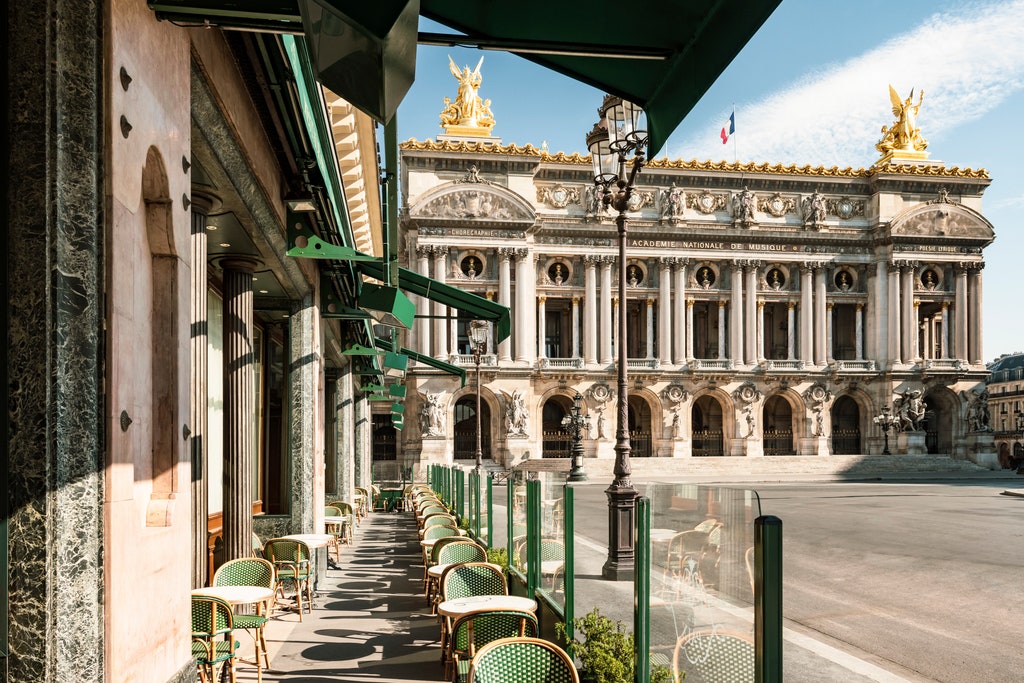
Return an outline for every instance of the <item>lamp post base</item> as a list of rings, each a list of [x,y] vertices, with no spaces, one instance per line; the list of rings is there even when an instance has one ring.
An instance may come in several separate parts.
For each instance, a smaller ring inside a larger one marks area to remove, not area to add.
[[[588,481],[588,477],[584,471],[581,465],[573,464],[567,477],[567,482],[575,482]]]
[[[622,581],[632,581],[635,576],[635,550],[633,541],[635,522],[635,499],[638,492],[631,486],[618,486],[614,485],[605,490],[608,497],[609,519],[609,552],[608,557],[602,569],[602,577],[607,580]]]

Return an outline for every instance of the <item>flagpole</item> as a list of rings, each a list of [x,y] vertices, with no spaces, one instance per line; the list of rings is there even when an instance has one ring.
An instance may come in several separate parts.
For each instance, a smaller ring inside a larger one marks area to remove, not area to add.
[[[734,157],[734,163],[738,163],[738,153],[737,149],[736,136],[734,132],[732,136],[733,137]],[[735,130],[735,103],[733,103],[732,110],[733,122],[733,126]]]

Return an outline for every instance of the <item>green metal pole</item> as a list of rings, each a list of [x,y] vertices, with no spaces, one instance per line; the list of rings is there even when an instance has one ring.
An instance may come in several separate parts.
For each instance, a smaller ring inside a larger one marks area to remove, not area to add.
[[[766,515],[755,519],[755,603],[754,608],[755,644],[755,683],[781,683],[783,679],[782,587],[782,521],[778,517]]]
[[[565,485],[564,490],[563,528],[565,553],[564,560],[564,589],[565,603],[563,612],[567,630],[567,636],[570,640],[573,636],[574,602],[575,598],[574,583],[575,572],[574,549],[575,534],[574,529],[574,490],[572,486]]]
[[[541,486],[538,480],[527,481],[527,584],[528,596],[533,597],[537,588],[541,585],[540,576],[541,555],[540,551],[541,541]]]
[[[486,547],[494,547],[494,529],[493,506],[493,482],[491,478],[487,476],[486,481],[487,500],[486,498],[487,512],[487,540]]]
[[[650,509],[650,499],[642,496],[636,499],[636,534],[634,550],[635,555],[635,581],[634,585],[635,595],[634,629],[635,661],[635,683],[647,683],[650,679]]]

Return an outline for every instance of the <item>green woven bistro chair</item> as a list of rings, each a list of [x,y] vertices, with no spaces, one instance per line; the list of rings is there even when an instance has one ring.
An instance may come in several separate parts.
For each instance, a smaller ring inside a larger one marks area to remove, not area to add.
[[[357,522],[357,518],[353,510],[352,504],[346,501],[337,500],[328,503],[329,506],[338,508],[342,512],[342,516],[346,519],[346,523],[343,527],[343,535],[341,538],[342,542],[351,544],[353,539],[353,529]]]
[[[495,611],[485,610],[463,615],[454,620],[451,633],[450,648],[446,662],[446,675],[452,675],[454,683],[463,683],[467,680],[470,663],[477,650],[488,643],[502,638],[525,637],[536,637],[539,629],[537,618],[533,613],[525,611]]]
[[[256,586],[265,587],[272,590],[276,590],[276,576],[274,566],[270,561],[262,558],[242,558],[229,561],[216,570],[211,586]],[[265,606],[258,604],[255,614],[237,613],[233,614],[233,625],[235,629],[245,629],[254,638],[255,656],[257,668],[257,680],[262,681],[262,668],[269,669],[269,655],[264,631],[270,608],[269,604]]]
[[[564,579],[563,571],[565,556],[565,547],[562,540],[549,538],[542,538],[540,549],[541,571],[542,579],[547,579],[549,583],[549,589],[553,594],[559,586],[559,581]]]
[[[458,528],[458,524],[454,518],[450,515],[442,513],[437,513],[423,519],[419,532],[421,539],[426,529],[436,526],[449,526],[456,529]]]
[[[300,619],[303,620],[303,592],[306,598],[305,609],[311,613],[312,600],[310,551],[308,546],[303,542],[293,539],[278,538],[268,540],[264,547],[265,558],[273,563],[276,573],[277,582],[276,589],[281,598],[284,598],[283,583],[288,582],[294,583],[295,587],[296,602]]]
[[[344,533],[344,521],[339,524],[325,524],[327,534],[331,536],[330,546],[334,548],[335,554],[336,562],[340,563],[341,559],[341,554],[340,547]],[[341,520],[345,520],[341,509],[335,506],[327,505],[324,509],[325,518],[336,518]]]
[[[429,551],[425,548],[423,549],[424,561],[424,571],[423,578],[425,593],[429,587],[429,568],[438,564],[438,556],[441,550],[448,544],[468,540],[460,535],[450,535],[435,540]]]
[[[436,552],[432,554],[432,566],[438,564],[451,564],[471,562],[487,562],[487,556],[486,549],[474,541],[460,537],[438,547],[435,543]],[[428,575],[427,592],[428,603],[436,609],[435,599],[439,593],[438,589],[439,579]]]
[[[440,576],[438,602],[460,598],[484,595],[508,595],[507,579],[503,569],[498,565],[485,562],[469,562],[450,566]],[[441,619],[441,633],[442,657],[444,657],[448,647],[448,636],[451,632],[452,620],[449,616]]]
[[[691,632],[680,637],[677,641],[674,652],[672,666],[675,683],[679,683],[684,676],[689,679],[691,675],[706,683],[731,683],[735,681],[753,681],[755,677],[755,648],[752,636],[742,633],[712,629],[704,629]]]
[[[197,663],[199,676],[203,683],[213,683],[218,680],[217,672],[218,666],[222,674],[225,666],[228,670],[231,683],[236,681],[234,665],[235,654],[239,644],[233,637],[233,616],[231,606],[224,600],[211,596],[192,595],[191,603],[192,654]]]
[[[580,683],[579,675],[571,659],[565,651],[553,643],[537,638],[524,637],[499,639],[481,647],[471,661],[467,679],[468,683]]]

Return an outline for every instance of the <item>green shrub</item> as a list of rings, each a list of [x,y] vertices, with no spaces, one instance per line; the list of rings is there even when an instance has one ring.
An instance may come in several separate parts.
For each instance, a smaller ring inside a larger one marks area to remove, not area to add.
[[[555,628],[558,635],[566,644],[566,651],[581,662],[581,679],[589,683],[632,683],[634,679],[635,657],[635,638],[622,622],[616,621],[600,614],[599,608],[595,607],[587,615],[573,619],[574,639],[569,642],[564,623],[556,623]],[[652,664],[650,683],[666,683],[671,680],[671,671],[666,667]]]
[[[508,561],[507,548],[496,547],[487,549],[487,560],[489,563],[496,564],[504,568],[507,568]]]

